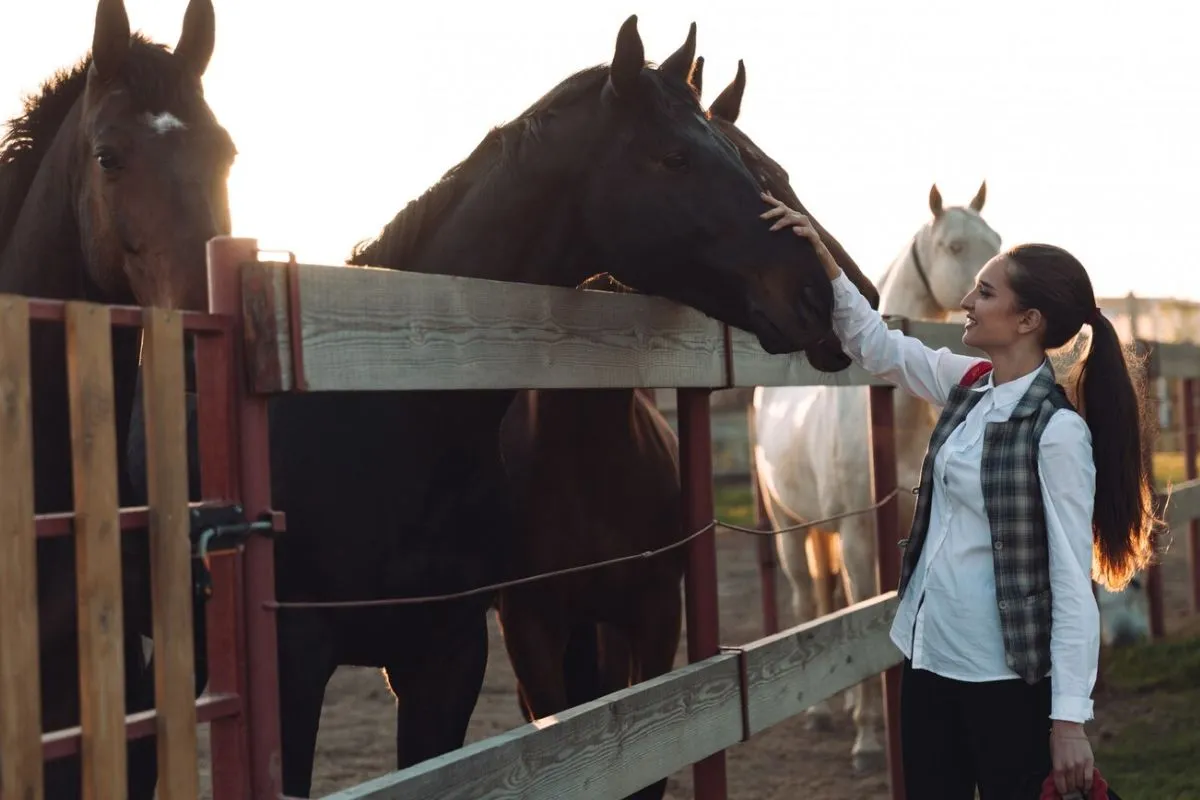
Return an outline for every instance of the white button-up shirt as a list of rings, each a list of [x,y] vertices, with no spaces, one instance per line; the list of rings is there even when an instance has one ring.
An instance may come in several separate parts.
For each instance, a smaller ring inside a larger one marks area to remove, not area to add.
[[[984,395],[943,445],[934,463],[930,522],[924,546],[891,628],[891,639],[915,666],[955,680],[974,682],[1019,678],[1006,664],[996,593],[991,536],[980,480],[983,441],[986,423],[1006,420],[1036,376],[1036,371],[996,387],[990,375],[986,384],[976,390]],[[1052,415],[1039,442],[1038,469],[1047,526],[1052,604],[1051,652],[1052,718],[1083,723],[1092,717],[1091,695],[1096,678],[1099,649],[1099,613],[1091,583],[1095,479],[1090,430],[1078,414],[1062,408]],[[939,407],[946,405],[950,391],[979,360],[943,349],[933,350],[916,340],[890,328],[843,273],[834,282],[834,327],[847,354],[865,370]]]

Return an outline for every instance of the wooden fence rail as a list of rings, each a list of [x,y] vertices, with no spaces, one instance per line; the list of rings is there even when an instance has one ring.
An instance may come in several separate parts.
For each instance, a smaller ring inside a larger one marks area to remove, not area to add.
[[[328,796],[325,800],[415,800],[436,796],[441,800],[556,800],[572,797],[606,800],[624,797],[709,755],[727,749],[900,662],[902,657],[887,635],[898,600],[892,591],[816,620],[679,669],[545,719],[466,746],[461,749]]]

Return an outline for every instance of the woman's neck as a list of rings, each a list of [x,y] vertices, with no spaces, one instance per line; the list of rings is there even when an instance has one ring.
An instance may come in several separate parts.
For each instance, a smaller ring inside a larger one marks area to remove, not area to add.
[[[1038,369],[1046,359],[1046,352],[1039,347],[1021,347],[1017,346],[987,353],[992,364],[993,385],[998,385],[1018,379]]]

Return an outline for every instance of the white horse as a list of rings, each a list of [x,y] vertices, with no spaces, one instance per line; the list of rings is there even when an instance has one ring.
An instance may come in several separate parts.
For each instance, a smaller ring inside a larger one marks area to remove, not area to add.
[[[809,387],[757,387],[754,396],[754,467],[769,518],[776,528],[847,513],[871,505],[867,388]],[[936,184],[930,189],[929,202],[932,215],[889,267],[880,285],[880,313],[944,322],[973,286],[978,272],[1000,249],[1000,237],[979,215],[986,197],[986,182],[967,207],[944,207]],[[776,536],[779,559],[792,587],[792,609],[799,623],[833,611],[833,584],[839,570],[843,573],[845,597],[852,604],[876,595],[875,515],[870,513],[844,518],[823,528]],[[895,393],[900,519],[911,520],[914,497],[906,489],[917,485],[922,458],[936,419],[932,406],[902,392]],[[851,752],[856,772],[883,768],[886,760],[877,730],[882,724],[881,681],[872,678],[855,687],[854,721],[858,732]],[[809,728],[826,729],[832,720],[828,702],[822,702],[809,709]]]

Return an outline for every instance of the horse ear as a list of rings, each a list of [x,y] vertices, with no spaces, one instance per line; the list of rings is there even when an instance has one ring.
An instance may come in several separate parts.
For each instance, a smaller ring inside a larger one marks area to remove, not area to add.
[[[722,91],[714,101],[710,108],[711,115],[734,124],[738,118],[746,84],[746,74],[743,60],[739,59],[737,72],[734,81]]]
[[[986,179],[981,185],[976,195],[970,203],[970,208],[976,211],[980,211],[984,205],[986,197]]]
[[[704,56],[698,56],[695,61],[688,79],[689,84],[691,85],[698,99],[702,96],[703,71],[704,67]]]
[[[211,0],[190,0],[184,16],[183,24],[180,38],[174,50],[176,56],[181,59],[191,73],[198,77],[203,75],[211,58],[215,44],[215,14]]]
[[[610,68],[610,83],[618,96],[631,94],[636,91],[641,71],[645,64],[644,46],[637,30],[637,14],[630,16],[621,27],[618,33],[614,55]]]
[[[686,81],[694,62],[696,46],[696,22],[691,22],[689,31],[685,41],[681,47],[667,58],[660,66],[660,71]]]
[[[107,81],[119,74],[128,56],[131,38],[130,26],[123,0],[99,0],[96,14],[92,48],[93,65],[100,77]]]
[[[929,195],[929,206],[935,218],[939,217],[943,211],[943,200],[935,182],[932,186]]]

